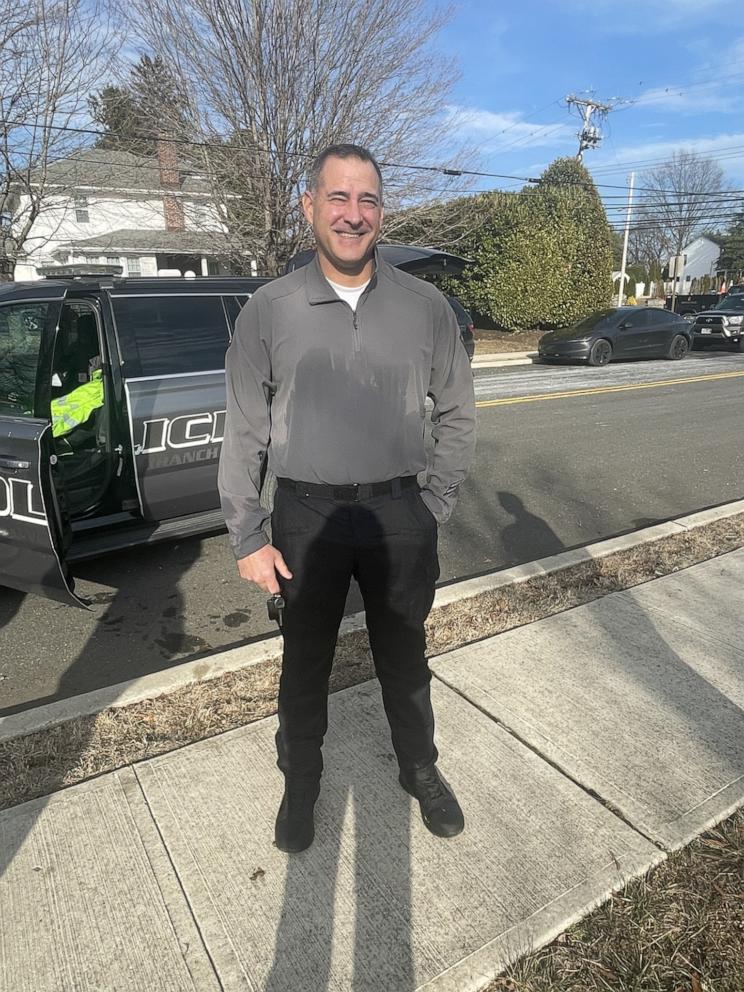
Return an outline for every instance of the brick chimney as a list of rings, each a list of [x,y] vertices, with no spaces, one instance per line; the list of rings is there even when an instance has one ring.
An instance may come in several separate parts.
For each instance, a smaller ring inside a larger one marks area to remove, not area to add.
[[[159,168],[161,187],[165,190],[180,191],[181,186],[176,143],[172,140],[160,137],[157,141],[157,156]],[[164,193],[163,201],[166,231],[184,231],[185,227],[183,206],[181,198]]]

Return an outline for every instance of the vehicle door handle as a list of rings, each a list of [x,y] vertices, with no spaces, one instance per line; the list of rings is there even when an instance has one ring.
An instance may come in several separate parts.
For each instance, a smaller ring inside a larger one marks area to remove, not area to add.
[[[28,470],[30,467],[30,463],[26,461],[0,456],[0,468],[4,468],[14,470]]]

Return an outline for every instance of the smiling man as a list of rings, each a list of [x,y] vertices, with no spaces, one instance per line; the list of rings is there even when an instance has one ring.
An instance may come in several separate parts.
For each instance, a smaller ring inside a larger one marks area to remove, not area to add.
[[[308,265],[259,289],[241,312],[227,357],[227,417],[219,480],[223,508],[240,575],[268,593],[282,593],[284,650],[279,695],[278,765],[285,777],[285,792],[274,828],[278,848],[298,853],[312,843],[327,718],[328,680],[350,580],[356,578],[363,596],[369,636],[403,788],[418,799],[426,826],[438,836],[451,837],[463,830],[464,818],[456,798],[438,774],[424,629],[438,575],[437,526],[449,517],[473,455],[475,411],[472,376],[452,309],[437,289],[388,265],[374,253],[384,213],[380,167],[367,149],[342,143],[325,149],[312,164],[302,205],[315,237],[318,252]],[[258,501],[267,463],[279,480],[268,541],[268,516]],[[424,443],[426,395],[433,397],[434,455],[428,467]],[[421,488],[416,475],[427,473]]]

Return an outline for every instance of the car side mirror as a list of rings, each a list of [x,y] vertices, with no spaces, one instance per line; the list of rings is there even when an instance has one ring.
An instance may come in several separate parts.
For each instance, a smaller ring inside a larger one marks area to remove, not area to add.
[[[624,321],[618,325],[618,330],[622,330],[626,329],[631,326],[630,322],[628,321]]]

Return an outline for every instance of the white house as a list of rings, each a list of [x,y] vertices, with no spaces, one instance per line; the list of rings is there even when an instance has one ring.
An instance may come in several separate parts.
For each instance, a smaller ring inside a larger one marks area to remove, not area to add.
[[[717,242],[708,237],[702,236],[685,246],[681,253],[682,265],[678,267],[676,279],[678,293],[690,292],[692,282],[705,276],[716,277],[721,248]],[[674,260],[670,259],[667,264],[671,273]],[[669,285],[671,289],[671,279]]]
[[[196,276],[228,273],[228,243],[218,211],[203,180],[180,169],[174,143],[163,141],[158,144],[158,158],[146,158],[126,152],[90,147],[49,166],[44,206],[32,229],[14,273],[17,281],[40,278],[39,268],[57,264],[92,262],[122,265],[125,275],[157,275],[159,270],[192,271]],[[19,196],[14,213],[15,223],[27,208],[28,197]]]

